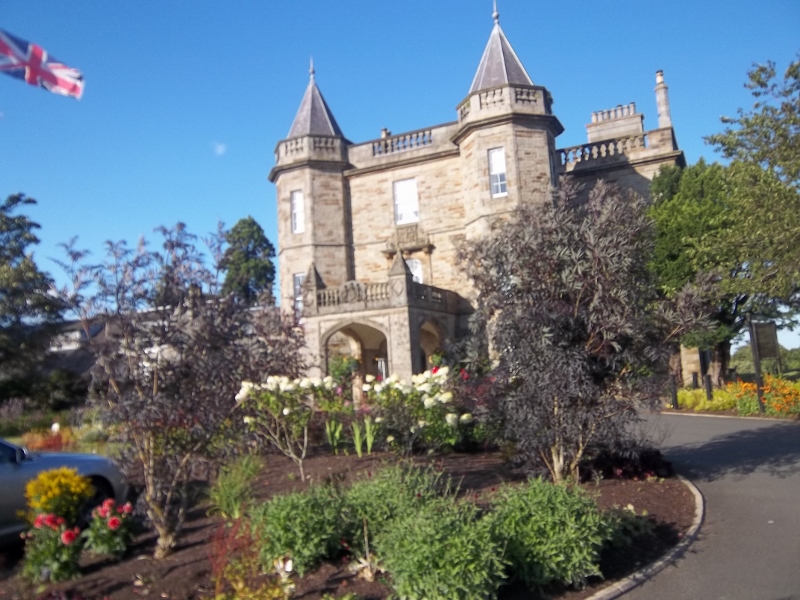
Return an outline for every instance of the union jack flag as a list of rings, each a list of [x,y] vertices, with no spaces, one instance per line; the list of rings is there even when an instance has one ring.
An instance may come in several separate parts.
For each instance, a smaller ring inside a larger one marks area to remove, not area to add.
[[[79,99],[82,95],[84,86],[83,75],[76,69],[69,67],[58,61],[38,45],[24,41],[0,29],[0,71],[17,78],[22,79],[31,85],[40,86],[51,92],[68,96],[72,96]]]

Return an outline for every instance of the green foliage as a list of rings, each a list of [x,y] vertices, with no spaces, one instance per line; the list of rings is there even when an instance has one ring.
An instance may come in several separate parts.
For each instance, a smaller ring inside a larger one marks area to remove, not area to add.
[[[133,510],[132,505],[128,503],[118,507],[113,499],[109,498],[103,504],[92,511],[92,517],[88,527],[81,534],[86,543],[86,548],[92,553],[98,555],[111,555],[120,558],[126,553],[132,542],[134,533],[133,524],[130,516]]]
[[[391,523],[398,519],[416,513],[421,507],[438,498],[452,495],[449,480],[443,479],[442,474],[433,470],[406,465],[396,465],[384,468],[374,474],[370,472],[367,477],[356,482],[344,492],[343,518],[345,530],[343,535],[348,544],[357,556],[365,556],[365,551],[362,525],[366,519],[369,534],[373,539],[382,534]]]
[[[235,459],[229,464],[221,468],[219,475],[209,490],[209,499],[211,506],[209,513],[219,515],[226,519],[234,520],[243,517],[247,505],[253,500],[253,483],[263,468],[263,460],[258,455],[247,454]]]
[[[222,289],[223,294],[231,293],[247,304],[252,304],[264,293],[270,293],[275,276],[275,269],[271,259],[275,257],[275,249],[260,226],[251,216],[238,221],[224,237],[229,245],[225,251],[219,266],[227,272]]]
[[[56,515],[41,513],[37,517],[33,524],[33,528],[25,534],[25,557],[22,570],[23,577],[34,582],[57,582],[75,578],[79,575],[79,561],[82,549],[80,533],[77,527],[69,528],[65,519]]]
[[[679,407],[698,412],[714,412],[731,410],[737,407],[737,399],[734,393],[726,389],[715,389],[712,393],[712,401],[708,400],[704,389],[680,389],[678,392],[678,401]]]
[[[93,488],[89,479],[78,474],[75,468],[62,467],[43,471],[27,483],[25,489],[25,497],[31,514],[51,513],[66,519],[67,525],[74,525],[77,521],[81,507],[93,495]]]
[[[378,536],[376,550],[392,577],[392,584],[399,597],[408,600],[473,600],[477,598],[494,598],[504,579],[505,564],[502,557],[502,542],[493,537],[490,520],[481,518],[476,505],[447,498],[429,501],[413,513],[392,521],[385,533]]]
[[[0,361],[4,377],[24,377],[32,373],[43,357],[55,325],[60,321],[64,306],[59,300],[48,293],[53,285],[51,278],[36,266],[30,247],[40,242],[34,232],[40,227],[26,216],[14,214],[20,207],[35,205],[36,201],[21,194],[14,194],[0,204]]]
[[[293,560],[295,569],[301,576],[327,558],[332,558],[343,550],[340,540],[342,527],[341,516],[344,501],[338,490],[330,486],[312,486],[307,491],[274,497],[267,502],[250,510],[250,517],[259,539],[264,540],[260,555],[264,570],[269,569],[275,560],[287,556]]]
[[[751,91],[755,101],[751,110],[738,109],[736,118],[722,117],[722,123],[726,126],[724,132],[706,137],[705,141],[720,150],[726,158],[757,164],[776,172],[785,183],[797,187],[800,183],[800,156],[796,150],[800,145],[800,56],[788,65],[782,81],[778,81],[775,62],[769,61],[763,65],[754,64],[748,75],[748,81],[744,86]]]
[[[608,546],[616,548],[630,546],[637,538],[653,536],[655,529],[653,522],[648,518],[647,514],[637,515],[633,506],[629,504],[626,508],[615,507],[605,512],[604,517],[610,537],[604,542]]]
[[[608,524],[593,500],[578,490],[545,482],[535,478],[520,487],[505,487],[500,490],[494,502],[494,508],[489,517],[495,539],[505,544],[505,555],[511,566],[511,572],[532,588],[553,583],[582,586],[586,577],[600,574],[598,564],[600,548],[609,534]]]

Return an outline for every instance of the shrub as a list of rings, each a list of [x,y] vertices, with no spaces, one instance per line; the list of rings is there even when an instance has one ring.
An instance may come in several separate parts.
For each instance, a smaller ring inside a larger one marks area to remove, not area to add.
[[[263,467],[263,462],[261,458],[255,455],[244,455],[228,465],[222,468],[219,475],[209,491],[209,498],[211,505],[210,514],[217,514],[226,519],[238,519],[243,516],[245,505],[252,500],[252,489],[253,483]]]
[[[65,519],[68,525],[73,525],[77,520],[81,507],[93,495],[93,488],[89,479],[78,474],[76,469],[61,467],[61,468],[43,471],[26,485],[25,494],[27,505],[31,514],[52,513]]]
[[[293,559],[294,569],[301,575],[318,565],[322,560],[336,555],[342,551],[341,540],[342,521],[340,516],[343,504],[342,497],[338,490],[331,486],[314,486],[305,491],[275,497],[250,511],[255,536],[263,540],[260,556],[264,570],[269,570],[275,561],[287,556]]]
[[[470,600],[495,597],[498,589],[503,581],[504,564],[501,544],[492,537],[490,520],[480,518],[477,507],[471,503],[459,502],[450,498],[431,501],[414,512],[392,522],[385,533],[377,537],[377,552],[392,577],[393,587],[400,597],[412,600]]]
[[[39,513],[33,523],[33,528],[25,534],[25,557],[22,572],[25,577],[31,581],[48,582],[58,582],[76,577],[79,573],[79,562],[81,551],[81,541],[78,528],[69,528],[66,519],[51,513]]]
[[[61,427],[55,430],[49,429],[31,431],[23,434],[22,439],[23,444],[30,450],[35,451],[57,452],[74,447],[76,443],[75,437],[70,427]]]
[[[130,516],[133,510],[132,506],[129,502],[118,508],[113,499],[107,499],[103,504],[92,511],[92,518],[87,529],[81,535],[86,541],[86,547],[91,553],[99,555],[113,555],[121,558],[125,553],[133,540],[133,524]]]
[[[728,388],[714,390],[712,394],[712,401],[708,401],[705,390],[699,389],[682,389],[678,391],[678,400],[679,406],[695,412],[713,412],[729,410],[736,408],[737,404],[737,399],[734,393]]]
[[[608,526],[594,501],[577,490],[535,479],[520,487],[504,487],[498,492],[493,513],[489,517],[495,539],[506,544],[505,556],[511,566],[511,573],[532,588],[552,583],[582,585],[586,577],[599,574],[599,551],[608,534]]]
[[[363,524],[366,519],[369,537],[373,539],[382,534],[393,521],[413,514],[423,506],[433,500],[449,493],[449,481],[443,481],[441,473],[428,469],[404,465],[398,465],[385,468],[373,475],[369,473],[366,478],[356,482],[344,492],[344,503],[342,513],[344,521],[344,539],[356,556],[364,556],[366,551],[363,528]]]
[[[766,375],[764,379],[763,391],[766,415],[775,416],[779,416],[800,415],[800,384],[797,382],[792,382],[768,375]]]

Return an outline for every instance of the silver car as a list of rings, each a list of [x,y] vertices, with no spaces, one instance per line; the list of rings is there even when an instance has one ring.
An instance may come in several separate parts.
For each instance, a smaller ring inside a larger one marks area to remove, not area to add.
[[[75,468],[78,473],[89,478],[94,486],[95,494],[88,505],[96,505],[106,498],[114,498],[117,503],[123,503],[127,500],[130,489],[116,465],[109,459],[103,456],[87,454],[57,453],[35,453],[0,439],[0,543],[5,543],[18,537],[26,527],[26,523],[19,518],[18,513],[26,509],[26,501],[24,495],[26,484],[42,471],[63,467]]]

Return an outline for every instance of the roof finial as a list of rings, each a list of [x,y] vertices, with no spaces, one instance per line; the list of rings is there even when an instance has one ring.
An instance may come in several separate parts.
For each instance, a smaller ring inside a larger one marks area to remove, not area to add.
[[[499,13],[497,9],[497,1],[493,0],[493,12],[492,16],[495,22],[499,24]]]
[[[311,56],[310,59],[310,67],[309,72],[311,80],[312,79],[314,79],[315,73],[314,65],[313,60],[313,56]]]

